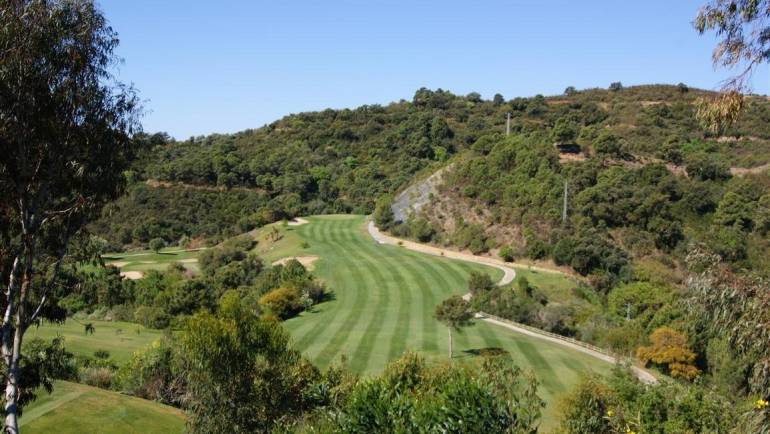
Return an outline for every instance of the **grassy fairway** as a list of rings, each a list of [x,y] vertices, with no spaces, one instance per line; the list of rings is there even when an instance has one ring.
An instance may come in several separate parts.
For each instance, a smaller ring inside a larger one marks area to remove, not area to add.
[[[84,326],[69,318],[64,325],[45,324],[39,327],[33,327],[27,332],[26,339],[38,337],[48,341],[59,334],[65,338],[64,345],[67,350],[77,355],[93,355],[94,351],[101,349],[109,351],[112,359],[121,364],[129,360],[133,352],[145,347],[162,335],[161,331],[144,328],[140,325],[132,323],[85,320],[80,322],[94,324],[95,332],[89,335],[84,334]]]
[[[132,271],[145,272],[151,270],[165,271],[171,263],[179,263],[188,269],[194,272],[199,272],[197,261],[200,250],[181,250],[177,247],[164,248],[158,253],[148,251],[131,253],[114,253],[102,255],[106,264],[111,264],[117,266],[122,271]]]
[[[283,248],[291,254],[314,254],[320,256],[314,272],[334,291],[335,300],[320,305],[312,312],[287,321],[285,325],[292,335],[296,346],[318,365],[325,366],[345,355],[351,368],[362,373],[376,372],[407,349],[414,350],[434,359],[447,358],[447,329],[433,318],[434,307],[447,296],[466,292],[467,275],[473,270],[485,271],[498,280],[502,272],[493,268],[421,254],[398,247],[377,244],[365,231],[364,216],[321,216],[309,218],[312,223],[289,229],[299,238],[310,244],[308,249]],[[506,350],[517,366],[534,371],[541,383],[540,394],[549,404],[546,414],[546,427],[552,426],[554,411],[553,400],[577,382],[581,374],[591,371],[606,373],[612,366],[581,353],[479,322],[455,337],[455,354],[457,359],[468,359],[479,349],[500,348]]]
[[[38,399],[25,408],[20,421],[21,431],[25,433],[57,433],[61,434],[92,433],[106,434],[117,433],[139,433],[150,434],[181,433],[184,428],[184,415],[179,409],[159,404],[155,402],[127,396],[80,384],[60,381],[55,384],[53,393],[49,395],[44,390],[39,393]]]

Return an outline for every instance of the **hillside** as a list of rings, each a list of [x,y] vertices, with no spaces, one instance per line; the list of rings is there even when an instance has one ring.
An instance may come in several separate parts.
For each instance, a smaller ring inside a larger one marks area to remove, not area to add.
[[[173,244],[183,235],[216,241],[270,222],[299,215],[327,213],[370,213],[378,197],[404,189],[418,173],[424,177],[466,152],[485,152],[501,139],[507,112],[511,112],[513,136],[537,136],[547,145],[555,131],[568,137],[573,130],[576,142],[593,153],[598,139],[610,135],[618,140],[598,146],[628,164],[660,159],[681,164],[703,159],[741,168],[757,167],[770,161],[770,112],[764,98],[752,98],[741,121],[720,137],[709,137],[695,123],[693,102],[708,92],[658,85],[627,88],[616,92],[594,89],[551,97],[481,99],[479,95],[456,96],[447,91],[420,89],[410,101],[291,115],[263,127],[234,134],[199,137],[177,142],[162,134],[139,137],[147,150],[128,175],[131,185],[126,196],[109,207],[92,229],[115,247],[144,244],[158,236]],[[548,160],[555,164],[555,153]]]
[[[120,433],[150,433],[167,434],[184,432],[185,418],[181,410],[154,402],[71,382],[57,381],[51,395],[41,391],[39,398],[26,408],[20,420],[20,425],[24,433],[99,433],[103,434]]]

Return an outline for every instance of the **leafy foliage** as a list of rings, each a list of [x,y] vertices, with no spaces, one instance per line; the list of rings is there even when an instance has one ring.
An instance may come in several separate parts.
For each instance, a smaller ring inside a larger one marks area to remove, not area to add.
[[[681,377],[685,379],[692,380],[699,375],[699,371],[694,365],[696,354],[689,349],[687,344],[686,337],[674,330],[668,327],[662,327],[655,330],[650,336],[651,345],[642,347],[637,350],[637,357],[645,363],[651,362],[657,365],[664,366],[669,374],[675,378]]]

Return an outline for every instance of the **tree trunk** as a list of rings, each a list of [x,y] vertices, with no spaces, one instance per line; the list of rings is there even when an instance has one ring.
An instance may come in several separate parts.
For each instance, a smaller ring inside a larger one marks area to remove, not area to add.
[[[449,339],[449,356],[450,360],[451,360],[453,356],[452,345],[452,331],[451,327],[448,327]]]
[[[18,406],[19,362],[20,356],[21,331],[17,328],[14,334],[13,350],[8,367],[7,379],[5,395],[5,404],[4,409],[6,415],[4,432],[7,434],[17,434],[19,433],[17,416]]]
[[[5,414],[4,432],[14,434],[18,433],[17,411],[18,379],[18,358],[14,364],[14,351],[15,347],[14,343],[15,331],[12,325],[16,294],[18,284],[19,272],[21,262],[18,256],[14,262],[10,275],[8,286],[6,292],[6,309],[3,317],[2,332],[2,351],[3,361],[6,366],[7,373],[5,397],[6,400],[4,408]]]

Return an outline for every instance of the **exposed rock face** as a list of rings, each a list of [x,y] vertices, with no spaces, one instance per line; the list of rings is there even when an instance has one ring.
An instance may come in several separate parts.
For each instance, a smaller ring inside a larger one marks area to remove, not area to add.
[[[448,166],[437,171],[425,179],[410,186],[400,193],[395,197],[391,208],[394,216],[394,220],[398,222],[402,222],[406,221],[410,214],[419,214],[421,208],[430,202],[430,196],[438,193],[438,187],[441,183],[443,174]]]

